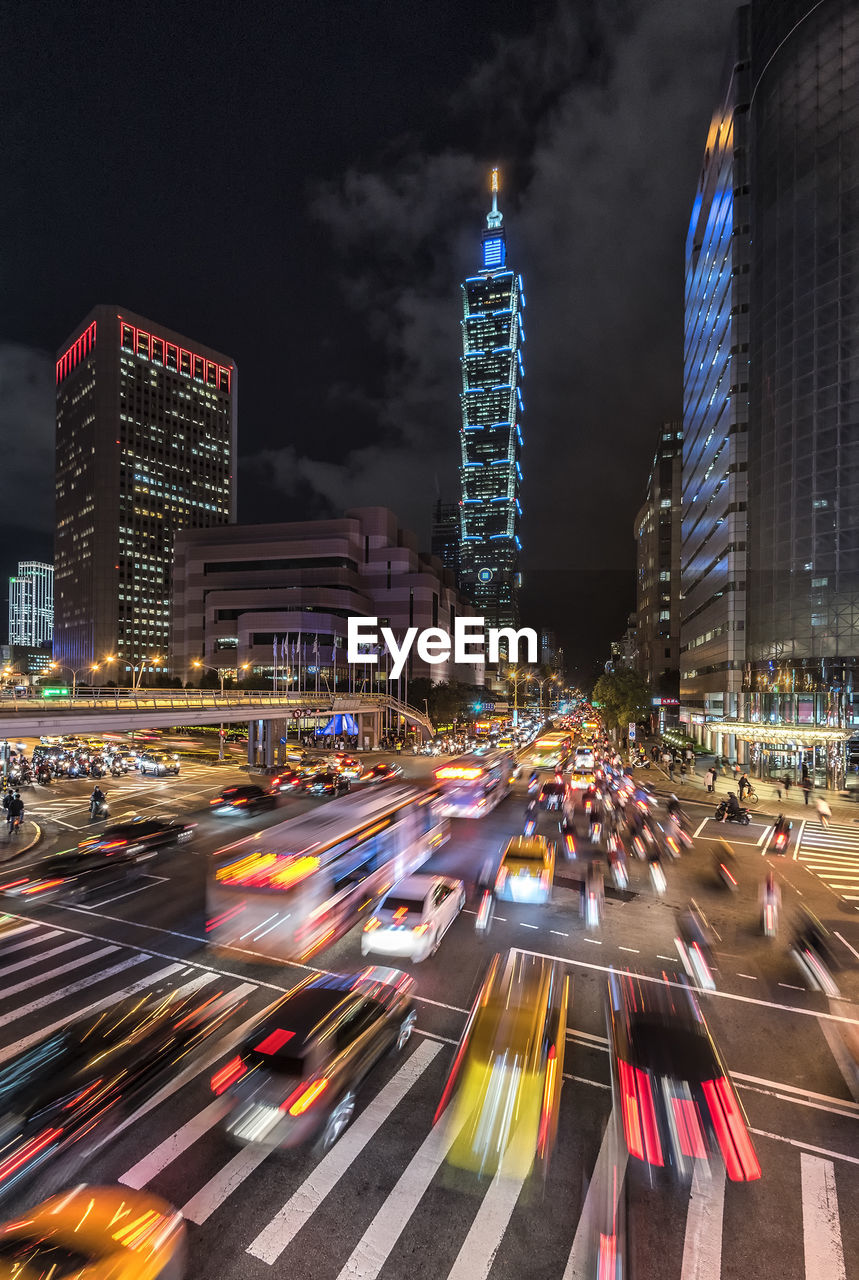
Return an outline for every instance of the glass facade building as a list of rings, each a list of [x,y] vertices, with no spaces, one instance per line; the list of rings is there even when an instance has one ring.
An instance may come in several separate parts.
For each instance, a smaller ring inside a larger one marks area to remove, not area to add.
[[[235,521],[236,367],[232,359],[126,311],[98,305],[74,332],[57,357],[55,593],[54,657],[62,665],[76,670],[114,654],[118,662],[104,676],[122,682],[143,657],[154,669],[169,668],[172,558],[174,535],[181,528],[201,528]]]
[[[682,454],[683,431],[680,422],[666,422],[660,427],[644,504],[638,513],[634,529],[637,551],[637,666],[656,696],[677,700],[679,692],[679,659],[680,561]]]
[[[512,626],[518,621],[518,603],[521,508],[522,393],[524,328],[522,314],[525,304],[521,278],[508,267],[505,229],[497,205],[497,171],[493,172],[492,207],[483,236],[481,270],[463,282],[461,433],[461,556],[460,579],[464,594],[471,599],[488,626]]]
[[[748,379],[749,190],[747,173],[746,124],[748,105],[748,10],[740,9],[735,17],[722,98],[711,122],[686,242],[682,485],[680,679],[681,717],[736,715],[745,662]]]
[[[859,8],[854,1],[755,0],[751,8],[752,63],[755,73],[749,118],[750,156],[754,173],[752,219],[751,432],[748,475],[751,560],[748,597],[749,691],[852,693],[859,660]]]
[[[54,610],[54,565],[38,562],[19,562],[17,576],[9,578],[9,645],[37,647],[51,642],[53,632]]]

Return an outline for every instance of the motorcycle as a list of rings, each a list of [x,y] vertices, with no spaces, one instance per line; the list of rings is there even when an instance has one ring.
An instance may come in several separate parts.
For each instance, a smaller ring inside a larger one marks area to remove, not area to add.
[[[774,836],[772,842],[772,851],[779,854],[783,854],[786,852],[790,838],[790,832],[793,824],[782,816],[779,817],[774,825]]]
[[[90,820],[98,820],[109,817],[109,808],[106,799],[103,798],[99,801],[90,803]]]
[[[761,905],[761,921],[764,937],[775,938],[778,930],[778,917],[780,902],[780,891],[773,873],[769,872],[762,888]]]
[[[580,909],[587,929],[595,929],[599,927],[604,908],[604,881],[602,869],[597,863],[590,863],[587,869],[585,880],[582,885]]]
[[[715,871],[718,881],[732,892],[737,892],[739,888],[737,873],[737,864],[735,856],[728,846],[724,845],[721,849],[717,849],[714,860]]]
[[[704,990],[716,990],[716,984],[712,971],[715,967],[712,932],[708,922],[698,907],[693,903],[687,910],[678,916],[678,932],[675,938],[675,946],[686,971],[695,983]]]
[[[715,811],[714,816],[719,821],[735,822],[744,825],[749,825],[750,821],[750,812],[748,808],[739,807],[735,809],[730,808],[727,801],[724,800],[720,802]]]
[[[495,895],[491,889],[485,889],[475,920],[475,931],[480,938],[485,938],[489,932],[494,914]]]
[[[654,852],[649,859],[649,871],[651,882],[656,893],[661,896],[666,892],[667,886],[667,882],[658,853]]]
[[[834,953],[829,944],[829,933],[817,918],[809,910],[803,910],[791,948],[791,953],[802,973],[813,989],[822,991],[826,995],[832,998],[839,998],[840,991],[831,972],[839,967]]]
[[[607,856],[610,870],[615,887],[619,889],[626,889],[629,884],[628,864],[625,853],[616,836],[613,835],[609,837]]]

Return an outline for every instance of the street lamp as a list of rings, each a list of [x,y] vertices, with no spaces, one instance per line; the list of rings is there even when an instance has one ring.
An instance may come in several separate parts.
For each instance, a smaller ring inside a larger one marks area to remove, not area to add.
[[[510,668],[506,678],[512,682],[514,686],[514,711],[513,724],[514,728],[518,726],[518,688],[520,684],[527,684],[533,677],[531,672],[520,675],[517,668]]]
[[[558,682],[559,678],[557,674],[553,674],[542,679],[536,680],[539,687],[539,713],[542,717],[543,703],[543,687],[554,682]]]
[[[224,698],[224,670],[204,663],[199,660],[192,660],[191,665],[195,668],[212,671],[220,678],[220,696]],[[222,721],[219,730],[219,760],[223,760],[224,756],[224,725]],[[248,669],[251,664],[247,662],[237,669],[243,671]]]
[[[60,672],[65,671],[71,674],[73,678],[72,685],[72,698],[76,698],[76,684],[78,675],[82,672],[94,672],[98,670],[101,664],[97,663],[92,664],[76,669],[69,668],[55,662],[51,662],[49,669]]]

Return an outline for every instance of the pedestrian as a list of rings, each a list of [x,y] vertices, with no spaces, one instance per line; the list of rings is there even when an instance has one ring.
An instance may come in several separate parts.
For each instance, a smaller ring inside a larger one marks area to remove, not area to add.
[[[722,770],[723,776],[728,777],[728,761],[727,757],[723,755],[720,759],[720,766]]]
[[[830,806],[822,796],[816,800],[816,806],[820,823],[822,827],[827,828],[832,815]]]
[[[707,789],[708,792],[713,793],[715,788],[715,782],[717,775],[715,767],[711,766],[706,772],[705,776]]]
[[[740,803],[742,803],[745,793],[751,790],[751,786],[745,772],[743,772],[738,780],[739,796]]]
[[[809,767],[806,761],[803,761],[801,768],[801,779],[803,784],[809,780]]]
[[[653,763],[656,763],[659,755],[659,750],[656,744],[653,744],[650,750],[651,759]]]
[[[675,765],[674,758],[673,754],[669,754],[668,759],[668,770],[669,778],[672,783],[674,782],[674,771]]]
[[[738,782],[741,771],[742,772],[738,762],[735,761],[732,766],[732,769],[735,781]]]
[[[690,773],[695,773],[695,760],[694,751],[691,747],[687,747],[685,754],[686,763]]]
[[[9,835],[23,821],[24,809],[24,804],[16,790],[11,797],[7,811],[7,828]]]
[[[801,784],[803,792],[805,805],[807,806],[809,802],[809,798],[812,788],[812,784],[810,779],[807,775],[803,780]]]
[[[785,798],[789,799],[790,795],[790,791],[792,784],[789,774],[785,774],[783,780],[783,785],[785,792]]]

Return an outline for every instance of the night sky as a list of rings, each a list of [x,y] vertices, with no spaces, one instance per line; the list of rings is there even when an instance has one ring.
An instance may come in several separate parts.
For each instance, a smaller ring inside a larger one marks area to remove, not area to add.
[[[0,285],[1,570],[5,578],[20,557],[51,556],[53,469],[53,351],[95,302],[119,304],[235,357],[239,370],[239,520],[302,519],[365,504],[389,504],[427,547],[433,498],[457,499],[460,278],[476,270],[491,166],[500,165],[510,261],[525,279],[524,621],[554,624],[576,664],[601,659],[634,603],[632,521],[641,502],[658,425],[681,411],[683,260],[685,232],[735,5],[724,0],[581,0],[577,3],[511,3],[501,0],[215,4],[15,3],[4,5],[4,227]]]

